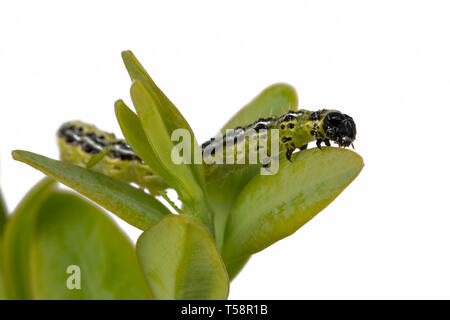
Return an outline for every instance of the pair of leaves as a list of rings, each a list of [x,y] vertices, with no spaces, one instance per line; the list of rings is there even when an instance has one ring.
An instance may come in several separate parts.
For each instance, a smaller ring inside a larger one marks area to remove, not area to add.
[[[3,239],[3,271],[7,298],[12,299],[146,299],[152,296],[145,282],[143,274],[139,267],[131,242],[109,218],[99,209],[74,194],[56,190],[54,181],[45,179],[32,189],[19,205],[8,222]],[[69,266],[80,267],[80,289],[68,289],[67,283],[70,276],[67,272]]]
[[[122,100],[116,101],[116,114],[124,136],[133,148],[152,169],[171,187],[177,191],[183,203],[189,211],[190,215],[202,222],[213,232],[212,225],[212,214],[208,204],[205,192],[205,177],[202,163],[198,164],[201,159],[201,152],[192,130],[187,122],[178,110],[173,104],[156,85],[134,55],[129,51],[124,51],[122,55],[123,60],[133,82],[130,91],[133,103],[137,112],[137,116],[128,108]],[[176,129],[184,129],[187,134],[184,138],[189,140],[190,149],[183,151],[184,163],[176,164],[172,158],[172,153],[175,146],[171,136]]]
[[[212,222],[212,214],[207,201],[203,165],[197,164],[196,157],[201,156],[201,150],[188,123],[173,104],[156,85],[132,53],[127,51],[122,53],[123,60],[133,82],[130,93],[137,115],[128,108],[122,100],[117,101],[115,105],[117,118],[124,136],[140,157],[171,187],[177,191],[183,204],[189,209],[189,213],[207,226],[210,232],[199,224],[183,217],[172,215],[163,219],[142,234],[137,243],[137,253],[148,282],[156,298],[161,299],[224,299],[228,296],[229,282],[224,265],[210,233],[214,233]],[[189,144],[191,148],[184,164],[175,164],[172,158],[174,144],[170,136],[176,129],[185,129],[188,133]]]

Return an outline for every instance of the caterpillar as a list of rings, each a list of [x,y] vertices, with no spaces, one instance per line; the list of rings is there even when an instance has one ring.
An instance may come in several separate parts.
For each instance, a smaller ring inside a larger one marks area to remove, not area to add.
[[[309,142],[316,141],[317,148],[321,148],[322,142],[327,146],[331,145],[330,140],[336,143],[341,147],[347,147],[353,144],[356,136],[356,125],[351,117],[336,110],[329,110],[323,109],[314,112],[302,109],[297,111],[291,111],[279,117],[265,118],[261,118],[254,122],[244,127],[236,127],[231,133],[218,138],[213,138],[206,142],[202,145],[203,157],[206,163],[213,163],[215,155],[217,149],[222,149],[223,157],[230,155],[234,161],[238,162],[248,163],[248,159],[252,153],[263,154],[267,155],[266,159],[260,159],[262,163],[266,166],[271,156],[279,156],[270,154],[272,139],[269,133],[275,129],[278,130],[278,144],[279,155],[291,160],[292,153],[297,149],[302,150],[306,149]],[[266,148],[265,153],[259,151],[263,148]],[[252,141],[259,142],[252,145]]]
[[[230,155],[237,163],[244,162],[254,153],[261,154],[261,148],[266,148],[266,158],[259,158],[260,162],[266,167],[272,156],[286,157],[289,161],[293,152],[298,149],[302,150],[306,149],[309,143],[315,141],[317,147],[321,148],[322,143],[329,147],[333,141],[340,147],[348,147],[353,144],[356,137],[356,125],[351,117],[336,110],[330,110],[322,109],[314,112],[302,109],[295,111],[291,111],[279,117],[261,118],[254,122],[243,127],[238,127],[229,134],[212,139],[202,144],[202,150],[203,158],[210,171],[217,156],[216,150],[222,150],[223,154]],[[113,134],[102,131],[91,125],[78,121],[71,121],[62,125],[57,132],[57,137],[61,160],[85,167],[90,167],[94,170],[123,181],[136,184],[142,188],[147,189],[153,194],[166,187],[165,183],[135,154],[130,146],[125,140],[119,139]],[[270,153],[272,143],[278,143],[279,154],[275,155]],[[278,130],[278,141],[274,142],[269,133],[274,129]],[[252,145],[251,140],[259,142]],[[99,157],[97,161],[92,161],[95,157]]]
[[[105,132],[92,125],[79,121],[71,121],[63,124],[57,131],[57,141],[60,152],[60,157],[61,161],[68,162],[83,167],[87,167],[93,170],[125,182],[131,183],[135,183],[140,187],[148,190],[153,194],[157,194],[162,189],[167,187],[162,179],[153,173],[149,166],[144,163],[134,152],[128,143],[124,140],[116,138],[114,134]],[[91,163],[95,157],[104,154],[96,163]]]

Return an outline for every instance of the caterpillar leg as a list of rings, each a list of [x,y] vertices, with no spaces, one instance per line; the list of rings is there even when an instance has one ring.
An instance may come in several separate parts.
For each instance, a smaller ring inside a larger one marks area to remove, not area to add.
[[[295,151],[295,147],[288,147],[288,148],[285,155],[286,155],[287,161],[288,159],[291,163],[292,162],[291,157],[292,153]]]
[[[317,149],[318,147],[321,151],[322,150],[321,145],[321,143],[324,141],[321,139],[317,139],[316,142]]]

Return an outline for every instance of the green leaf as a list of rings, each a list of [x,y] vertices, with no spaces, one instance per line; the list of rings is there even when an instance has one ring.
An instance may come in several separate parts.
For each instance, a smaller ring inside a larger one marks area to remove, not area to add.
[[[31,268],[33,295],[33,299],[147,299],[151,297],[144,275],[140,269],[132,243],[109,217],[98,208],[76,195],[65,192],[57,192],[50,195],[40,208],[34,231],[31,249]]]
[[[219,249],[222,250],[223,240],[224,242],[225,229],[228,217],[235,199],[244,187],[248,181],[261,171],[259,171],[259,166],[249,166],[249,167],[242,169],[229,170],[228,174],[224,175],[221,179],[208,180],[207,185],[208,195],[210,203],[214,211],[215,235],[216,243]]]
[[[51,159],[40,155],[25,151],[15,150],[12,154],[14,159],[25,163],[41,171],[50,177],[72,188],[102,206],[130,224],[143,230],[171,212],[164,205],[154,198],[142,191],[135,188],[128,184],[99,173],[68,163],[63,162]]]
[[[2,193],[0,188],[0,238],[1,238],[4,228],[6,224],[7,218],[7,209],[5,201],[4,201]]]
[[[159,111],[158,103],[139,81],[134,81],[131,87],[131,96],[134,104],[144,132],[147,138],[150,149],[154,156],[148,164],[152,168],[172,187],[179,192],[181,199],[187,199],[190,197],[201,197],[202,192],[195,179],[192,172],[188,166],[184,164],[175,164],[172,160],[171,154],[174,145],[171,139],[171,132],[168,131],[164,123],[163,117]]]
[[[231,208],[237,196],[248,182],[258,173],[260,166],[255,165],[242,168],[238,168],[230,165],[217,165],[211,170],[207,170],[207,188],[210,201],[215,213],[215,230],[216,242],[220,250],[222,249],[225,228]],[[221,130],[222,134],[227,129],[233,129],[239,126],[244,126],[253,122],[260,118],[275,117],[296,109],[298,105],[298,99],[295,89],[289,85],[285,84],[274,84],[264,90],[249,103],[233,116],[231,120],[227,122]],[[236,275],[240,270],[235,270]]]
[[[191,165],[182,163],[176,164],[172,158],[172,151],[175,146],[171,139],[171,132],[177,128],[172,128],[168,126],[167,121],[165,117],[174,118],[161,110],[166,110],[168,106],[162,106],[151,93],[145,87],[139,80],[135,80],[131,87],[131,96],[137,112],[143,130],[145,134],[152,153],[154,154],[154,158],[149,158],[147,164],[157,172],[168,185],[174,188],[178,193],[182,202],[191,209],[190,213],[199,219],[209,227],[212,227],[210,211],[205,203],[206,199],[204,192],[204,182],[200,184]],[[179,128],[185,129],[183,126]],[[161,168],[159,172],[157,168]]]
[[[3,255],[2,240],[0,237],[0,300],[5,300],[7,299],[7,295],[5,285],[3,278],[4,278],[3,263]]]
[[[4,282],[7,298],[12,299],[32,299],[31,283],[30,276],[30,253],[31,237],[36,216],[39,209],[42,204],[55,189],[55,182],[50,179],[44,179],[31,189],[15,210],[6,227],[3,238],[3,268]]]
[[[133,82],[135,81],[139,81],[157,102],[158,109],[165,126],[170,134],[175,130],[181,128],[188,130],[191,138],[191,144],[192,148],[191,153],[191,168],[198,184],[204,189],[205,185],[205,179],[202,164],[195,164],[194,157],[196,153],[201,155],[201,150],[195,138],[195,136],[191,128],[186,120],[175,106],[170,100],[158,87],[131,51],[124,51],[122,54],[122,58],[128,72]],[[143,127],[147,134],[146,126],[143,122]]]
[[[1,188],[0,190],[0,300],[5,300],[6,298],[6,290],[3,279],[3,257],[2,238],[4,229],[6,225],[7,219],[7,209],[2,195]]]
[[[145,133],[142,128],[138,117],[121,99],[115,102],[115,113],[122,132],[128,142],[138,156],[148,165],[152,164],[152,170],[155,172],[165,172],[165,168],[161,166],[154,151],[148,142]],[[169,186],[159,177],[160,183],[156,184],[146,183],[146,187],[154,194],[158,194]]]
[[[98,163],[112,151],[108,148],[106,148],[101,152],[96,154],[91,157],[86,165],[86,168],[89,169],[93,168],[97,163]]]
[[[239,126],[243,126],[251,123],[261,118],[281,116],[282,114],[286,113],[290,110],[295,110],[298,105],[298,100],[296,92],[294,88],[287,84],[279,83],[280,84],[275,84],[265,89],[249,103],[238,112],[222,127],[221,132],[224,133],[228,129],[234,129]]]
[[[206,228],[201,225],[182,216],[174,215],[163,219],[142,234],[137,243],[137,255],[155,299],[174,299],[183,300],[188,299],[226,299],[228,295],[229,283],[226,270],[212,238]]]
[[[239,273],[246,264],[250,258],[251,256],[252,255],[248,255],[228,263],[226,265],[227,270],[230,281],[232,281]]]
[[[349,150],[329,147],[322,150],[316,148],[296,153],[291,163],[285,159],[280,162],[279,172],[274,175],[257,175],[248,183],[235,202],[228,226],[223,254],[225,260],[227,264],[262,250],[277,241],[293,233],[311,219],[337,197],[356,177],[363,168],[363,160],[359,155]]]

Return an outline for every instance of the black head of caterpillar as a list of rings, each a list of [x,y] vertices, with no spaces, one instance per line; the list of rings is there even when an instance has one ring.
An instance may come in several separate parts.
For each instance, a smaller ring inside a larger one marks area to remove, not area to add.
[[[328,110],[324,109],[313,112],[310,112],[306,122],[306,127],[310,129],[310,133],[319,148],[322,142],[323,143],[330,147],[330,141],[334,142],[340,146],[338,147],[347,147],[352,145],[356,137],[356,127],[355,123],[351,117],[336,110]]]
[[[356,125],[353,119],[349,116],[340,112],[333,111],[328,113],[323,120],[323,130],[328,139],[335,142],[340,146],[347,147],[352,144],[356,137]]]

